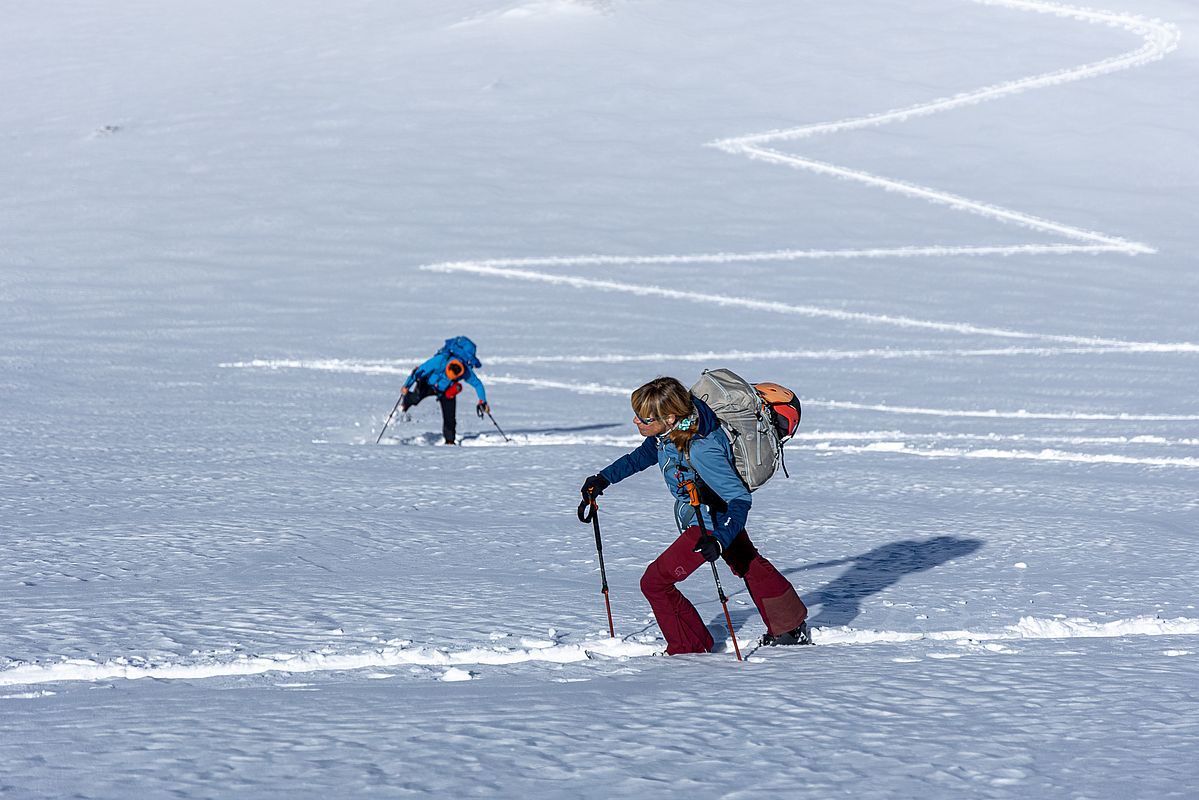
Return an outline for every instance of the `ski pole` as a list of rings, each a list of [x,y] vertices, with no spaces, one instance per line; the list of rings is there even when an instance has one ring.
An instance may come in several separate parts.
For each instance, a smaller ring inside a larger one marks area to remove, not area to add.
[[[711,567],[719,598],[721,602],[731,638],[738,661],[743,661],[739,648],[727,603],[727,597],[724,592],[718,573],[715,562],[709,562]],[[694,481],[686,481],[684,485],[688,492],[691,505],[695,512],[696,520],[701,536],[709,535],[705,529],[701,514],[699,493]]]
[[[589,500],[584,500],[580,503],[577,513],[579,520],[584,523],[590,522],[593,526],[602,582],[602,591],[605,600],[610,636],[615,639],[614,628],[609,598],[609,592],[602,550],[602,544],[598,519],[598,506],[596,500],[593,498]]]
[[[381,440],[381,438],[391,420],[398,409],[403,399],[403,393],[401,393],[400,397],[397,401],[391,412],[388,416],[377,438],[376,443],[377,445]]]
[[[512,440],[508,437],[506,435],[492,416],[490,411],[487,411],[487,416],[492,422],[505,440],[506,442],[510,443]]]

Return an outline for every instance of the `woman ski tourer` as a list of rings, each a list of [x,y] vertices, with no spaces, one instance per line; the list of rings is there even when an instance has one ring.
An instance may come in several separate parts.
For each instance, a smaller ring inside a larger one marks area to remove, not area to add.
[[[640,584],[667,642],[667,655],[710,652],[714,640],[694,606],[675,586],[704,564],[722,557],[733,573],[744,579],[751,596],[768,629],[761,642],[765,645],[810,644],[806,607],[789,581],[755,548],[744,528],[752,502],[750,493],[736,471],[729,440],[710,407],[672,377],[659,377],[635,390],[631,397],[634,422],[645,441],[637,448],[585,480],[581,490],[584,501],[591,501],[609,486],[657,464],[675,501],[675,515],[679,536],[645,570]],[[699,490],[702,532],[686,485],[693,480]]]
[[[490,411],[483,383],[473,371],[483,366],[476,355],[476,346],[468,337],[460,336],[448,340],[434,355],[410,373],[401,390],[401,412],[405,414],[427,396],[436,396],[442,413],[444,442],[448,445],[456,444],[456,398],[462,388],[461,382],[465,381],[473,387],[477,396],[476,413],[480,418]]]

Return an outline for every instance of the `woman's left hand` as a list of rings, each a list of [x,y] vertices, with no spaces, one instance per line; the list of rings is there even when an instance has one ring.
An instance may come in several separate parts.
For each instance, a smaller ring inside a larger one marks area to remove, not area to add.
[[[693,551],[701,554],[705,561],[710,562],[715,562],[720,556],[722,552],[722,547],[719,540],[713,535],[709,534],[702,534],[698,540],[696,546]]]

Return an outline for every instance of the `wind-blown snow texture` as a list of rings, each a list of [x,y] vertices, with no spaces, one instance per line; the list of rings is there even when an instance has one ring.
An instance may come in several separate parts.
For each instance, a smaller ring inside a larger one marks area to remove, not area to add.
[[[1199,608],[1199,329],[1196,8],[1176,0],[1089,10],[1027,0],[829,3],[594,0],[179,3],[15,3],[0,28],[0,175],[0,530],[0,793],[6,797],[646,796],[1194,798],[1199,781]],[[818,648],[756,649],[763,626],[737,579],[723,573],[746,663],[736,663],[713,585],[702,569],[684,585],[720,643],[712,656],[650,657],[664,645],[637,585],[643,567],[673,536],[669,501],[653,475],[610,488],[600,509],[617,640],[608,638],[592,531],[573,518],[580,480],[636,444],[627,392],[658,373],[690,379],[711,365],[798,388],[806,414],[781,476],[755,496],[750,532],[808,602]],[[513,443],[461,405],[462,448],[439,448],[437,405],[427,402],[373,445],[406,373],[449,335],[476,339],[495,416]]]

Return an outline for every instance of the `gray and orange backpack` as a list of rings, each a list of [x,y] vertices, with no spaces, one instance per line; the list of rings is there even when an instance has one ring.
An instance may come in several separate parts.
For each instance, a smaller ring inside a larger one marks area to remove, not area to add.
[[[801,418],[801,405],[796,393],[779,384],[767,382],[752,384],[728,369],[704,370],[700,379],[690,388],[691,394],[701,399],[712,409],[729,438],[737,473],[750,491],[756,491],[774,475],[780,464],[787,475],[783,457],[783,444],[796,434]]]

